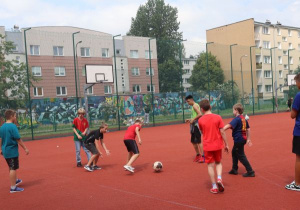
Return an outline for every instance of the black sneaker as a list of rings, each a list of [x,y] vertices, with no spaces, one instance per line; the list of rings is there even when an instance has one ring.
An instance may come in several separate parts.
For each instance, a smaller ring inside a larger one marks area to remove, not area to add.
[[[77,162],[77,167],[82,167],[82,166],[81,162]]]
[[[238,174],[237,170],[232,169],[232,170],[227,173],[234,175],[238,175]]]
[[[294,180],[293,182],[285,186],[286,189],[296,191],[300,191],[300,185],[296,185]]]
[[[98,166],[96,165],[92,167],[94,171],[95,170],[101,170],[101,167]]]
[[[93,172],[93,168],[90,166],[86,165],[85,167],[84,165],[84,169],[90,172]]]
[[[249,172],[248,172],[244,174],[243,173],[243,177],[255,177],[255,172],[253,171]]]

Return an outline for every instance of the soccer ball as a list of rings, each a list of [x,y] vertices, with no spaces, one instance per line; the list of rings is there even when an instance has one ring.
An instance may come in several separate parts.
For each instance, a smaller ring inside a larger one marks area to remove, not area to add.
[[[248,115],[246,113],[245,119],[248,120],[250,119]]]
[[[155,172],[160,172],[162,170],[163,166],[163,165],[160,161],[156,161],[153,165],[153,168]]]

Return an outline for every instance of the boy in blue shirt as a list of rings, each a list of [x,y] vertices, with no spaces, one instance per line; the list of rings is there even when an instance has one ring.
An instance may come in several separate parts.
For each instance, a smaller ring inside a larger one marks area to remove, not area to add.
[[[300,92],[298,92],[293,102],[291,113],[291,117],[292,119],[296,119],[294,128],[293,133],[293,146],[292,151],[295,155],[296,153],[295,172],[295,179],[292,183],[288,184],[285,188],[289,190],[300,191]],[[294,79],[295,79],[297,88],[300,89],[300,74],[297,74]]]
[[[25,151],[26,155],[28,155],[29,151],[26,147],[21,139],[19,132],[16,125],[14,124],[16,121],[16,112],[12,110],[6,110],[5,114],[6,122],[0,128],[0,146],[1,144],[0,152],[4,157],[7,163],[9,168],[9,172],[10,180],[11,184],[10,193],[21,192],[25,190],[22,188],[17,187],[17,185],[21,183],[23,181],[21,179],[17,179],[17,175],[16,170],[19,169],[19,158],[18,143]]]
[[[239,161],[243,164],[247,171],[247,173],[243,174],[243,177],[255,177],[255,173],[252,168],[246,156],[244,151],[244,147],[246,143],[250,146],[252,146],[252,144],[250,138],[250,127],[248,123],[248,122],[243,115],[244,108],[243,108],[242,104],[235,104],[233,107],[233,113],[235,117],[231,122],[224,127],[224,130],[231,129],[232,129],[232,136],[234,141],[234,145],[232,151],[232,162],[233,160],[232,170],[228,173],[230,174],[237,175],[238,173],[238,161]]]

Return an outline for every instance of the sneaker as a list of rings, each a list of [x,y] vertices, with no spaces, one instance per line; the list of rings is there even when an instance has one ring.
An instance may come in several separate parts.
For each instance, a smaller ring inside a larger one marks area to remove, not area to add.
[[[130,167],[134,170],[136,169],[134,167]],[[128,170],[124,168],[125,171]]]
[[[199,163],[205,163],[205,158],[201,156],[198,160]]]
[[[95,170],[101,170],[101,167],[98,166],[96,165],[92,167],[94,171]]]
[[[210,191],[211,193],[216,194],[218,193],[218,189],[216,188],[211,188]]]
[[[227,173],[234,175],[238,175],[238,171],[234,169],[233,169]]]
[[[293,182],[285,186],[286,189],[296,191],[300,191],[300,185],[296,185],[294,180]]]
[[[18,186],[21,182],[22,184],[22,180],[21,179],[17,179],[16,182],[16,186]]]
[[[200,155],[196,155],[196,156],[193,162],[198,162],[201,157]]]
[[[224,186],[221,179],[218,179],[217,181],[217,185],[219,192],[224,192],[225,188],[224,190]]]
[[[255,172],[253,171],[249,172],[248,172],[244,174],[243,173],[243,177],[255,177]]]
[[[94,171],[93,170],[93,168],[87,165],[83,167],[85,168],[83,169],[85,169],[90,172]]]
[[[82,166],[81,162],[77,162],[77,167],[82,167]]]
[[[130,166],[124,165],[124,167],[126,170],[132,172],[130,173],[134,173],[134,169]]]
[[[10,193],[21,192],[25,190],[22,188],[17,187],[14,189],[10,189]]]

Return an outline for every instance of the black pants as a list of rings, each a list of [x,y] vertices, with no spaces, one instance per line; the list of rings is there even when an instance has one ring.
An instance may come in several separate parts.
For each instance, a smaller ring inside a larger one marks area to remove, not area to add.
[[[245,142],[235,143],[234,144],[232,151],[232,156],[233,164],[232,169],[237,170],[238,170],[238,161],[239,161],[243,164],[247,171],[248,172],[254,171],[253,170],[246,156],[244,151],[244,147],[246,143],[246,140]]]

